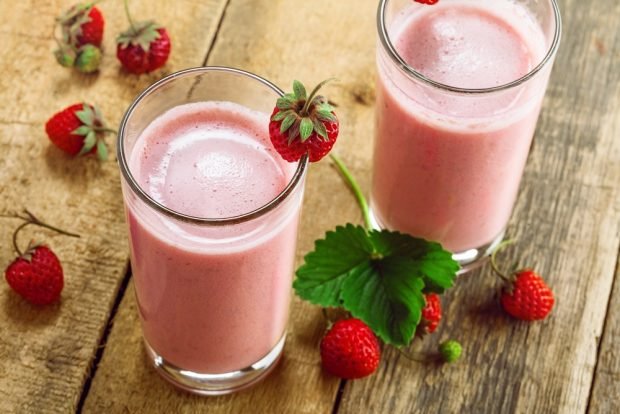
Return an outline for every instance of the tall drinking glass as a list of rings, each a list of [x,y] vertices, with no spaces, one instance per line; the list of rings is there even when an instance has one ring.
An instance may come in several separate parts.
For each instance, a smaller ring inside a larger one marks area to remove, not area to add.
[[[139,312],[147,354],[157,371],[176,386],[198,394],[215,395],[236,391],[252,384],[269,372],[281,354],[285,338],[299,216],[303,197],[307,158],[295,163],[284,162],[271,146],[268,135],[269,114],[282,91],[268,81],[250,73],[230,68],[206,67],[181,71],[165,78],[145,90],[129,108],[122,122],[118,140],[118,158],[122,174],[122,186],[131,247],[131,262]]]
[[[426,5],[407,0],[381,0],[376,21],[378,26],[376,128],[371,199],[371,209],[378,226],[441,242],[466,269],[474,266],[501,241],[514,204],[561,33],[560,14],[556,0],[440,0],[436,5]]]

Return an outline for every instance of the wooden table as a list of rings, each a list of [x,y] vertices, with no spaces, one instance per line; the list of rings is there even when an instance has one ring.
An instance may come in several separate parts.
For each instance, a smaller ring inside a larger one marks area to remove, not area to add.
[[[322,374],[317,346],[325,327],[319,308],[294,300],[283,362],[268,379],[256,387],[233,396],[201,398],[177,392],[146,365],[128,262],[128,248],[116,162],[98,163],[93,157],[71,159],[49,144],[42,125],[50,115],[65,106],[83,100],[99,104],[111,124],[117,124],[128,105],[139,91],[171,71],[204,64],[236,66],[255,72],[287,88],[295,78],[311,84],[335,75],[340,81],[328,89],[337,104],[343,130],[336,149],[367,190],[369,186],[373,133],[375,20],[375,0],[235,0],[131,1],[135,16],[153,17],[167,26],[174,42],[171,59],[164,70],[140,78],[121,71],[114,55],[114,36],[126,26],[121,0],[99,3],[107,19],[104,63],[99,75],[83,76],[56,65],[51,54],[55,46],[51,36],[53,17],[73,0],[0,1],[0,101],[0,215],[27,207],[53,224],[82,233],[82,239],[72,239],[31,228],[19,238],[23,244],[31,237],[43,238],[55,249],[64,264],[66,284],[61,303],[43,309],[31,306],[12,293],[3,281],[0,295],[0,413],[84,412],[89,413],[540,413],[620,413],[620,283],[616,283],[620,237],[620,30],[620,3],[616,0],[560,0],[565,30],[508,235],[521,241],[507,256],[521,258],[539,269],[556,292],[557,305],[548,321],[530,324],[515,322],[504,315],[497,304],[498,283],[487,266],[459,279],[456,287],[443,299],[445,318],[438,332],[424,342],[428,350],[447,337],[459,338],[465,349],[464,358],[455,365],[411,364],[393,350],[386,351],[378,373],[364,380],[344,381]],[[362,222],[358,208],[328,161],[313,165],[309,174],[297,262],[325,231],[345,222]],[[18,221],[0,218],[0,264],[12,261],[11,234]]]

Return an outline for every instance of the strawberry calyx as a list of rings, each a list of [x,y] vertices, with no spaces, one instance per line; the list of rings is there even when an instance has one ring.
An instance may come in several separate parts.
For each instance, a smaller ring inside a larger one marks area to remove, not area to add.
[[[279,131],[283,134],[288,131],[288,144],[290,145],[295,139],[299,138],[302,143],[308,140],[314,133],[325,141],[329,141],[327,130],[323,122],[335,122],[337,120],[334,114],[334,108],[330,105],[325,97],[317,94],[321,87],[332,79],[328,79],[318,84],[308,96],[305,86],[300,82],[296,80],[293,83],[293,92],[286,94],[278,99],[276,103],[278,110],[270,119],[275,122],[281,122]]]
[[[151,43],[158,39],[162,34],[158,31],[163,27],[152,21],[138,22],[134,22],[129,11],[128,1],[126,0],[124,2],[125,13],[130,25],[129,29],[121,33],[116,40],[117,44],[124,48],[128,47],[130,45],[141,47],[144,52],[148,52],[150,48]]]
[[[92,1],[94,2],[77,4],[73,6],[56,18],[57,23],[60,25],[62,34],[62,44],[70,46],[75,50],[78,45],[78,38],[82,33],[82,25],[90,22],[91,20],[89,14],[91,10],[98,1]]]
[[[78,156],[86,154],[93,150],[96,146],[96,152],[98,157],[102,162],[108,159],[108,150],[103,138],[106,133],[116,133],[116,131],[107,127],[103,119],[103,116],[98,107],[90,105],[84,103],[82,110],[74,112],[83,125],[72,131],[72,134],[79,135],[84,137],[84,142]]]

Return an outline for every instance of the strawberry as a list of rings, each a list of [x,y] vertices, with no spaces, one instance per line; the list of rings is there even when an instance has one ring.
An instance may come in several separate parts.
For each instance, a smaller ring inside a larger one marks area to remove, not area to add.
[[[79,103],[70,106],[57,113],[48,120],[45,126],[46,133],[51,141],[62,150],[71,155],[81,155],[92,152],[96,152],[100,160],[106,160],[108,152],[103,137],[104,133],[114,131],[106,127],[100,111],[94,106],[83,103]]]
[[[427,5],[432,5],[436,4],[439,0],[414,0],[415,2]]]
[[[125,11],[130,24],[130,28],[117,37],[117,57],[125,69],[130,72],[136,74],[141,74],[153,71],[163,66],[166,62],[170,53],[171,47],[170,39],[166,29],[158,25],[152,21],[134,23],[130,15],[128,7],[127,0],[125,0]]]
[[[100,47],[102,42],[105,23],[102,13],[93,3],[75,4],[55,20],[60,25],[64,42],[72,45],[76,48],[89,44]]]
[[[503,308],[506,312],[515,318],[526,321],[543,320],[551,311],[555,302],[554,295],[552,291],[538,274],[530,269],[522,269],[514,272],[509,276],[499,270],[496,261],[497,254],[507,246],[515,242],[512,240],[506,240],[500,244],[491,256],[491,264],[495,273],[506,282],[507,287],[503,289],[500,300]]]
[[[317,162],[329,153],[336,141],[339,131],[339,122],[332,107],[323,96],[317,95],[318,90],[328,81],[320,82],[308,97],[303,83],[294,80],[293,87],[294,92],[286,94],[277,100],[276,106],[273,111],[269,125],[269,132],[271,141],[275,149],[286,161],[293,162],[299,161],[303,155],[307,153],[311,162]]]
[[[501,296],[501,302],[502,306],[506,312],[515,318],[526,321],[543,320],[551,311],[555,302],[553,293],[540,276],[531,269],[525,269],[517,272],[513,275],[513,281],[509,288],[504,290]]]
[[[442,316],[442,311],[440,299],[439,295],[435,293],[430,293],[425,295],[426,304],[422,311],[422,319],[418,329],[421,329],[423,333],[429,334],[434,332],[439,324],[441,320]]]
[[[10,287],[27,301],[37,305],[45,305],[56,301],[59,297],[64,285],[63,269],[57,257],[49,247],[41,244],[30,245],[25,253],[21,252],[17,244],[17,236],[20,230],[31,224],[37,225],[71,237],[79,237],[79,235],[59,229],[41,221],[26,209],[25,216],[16,215],[8,217],[18,218],[24,221],[15,231],[13,235],[13,247],[19,256],[5,269],[5,277]]]
[[[347,379],[361,378],[372,374],[378,367],[381,353],[378,340],[372,331],[365,323],[358,319],[351,318],[336,322],[322,339],[320,345],[320,349],[323,368],[330,374]]]
[[[54,53],[59,64],[66,67],[71,67],[75,66],[78,71],[85,73],[91,73],[98,70],[102,54],[100,48],[103,36],[104,24],[103,16],[98,8],[93,5],[94,3],[78,4],[73,6],[60,16],[56,20],[62,34],[62,40],[56,40],[58,44],[58,48]]]
[[[6,279],[10,287],[22,297],[32,303],[38,305],[45,305],[56,301],[59,297],[64,285],[63,272],[60,262],[57,257],[49,247],[43,245],[39,245],[34,247],[30,247],[24,254],[14,260],[7,268],[5,272]]]

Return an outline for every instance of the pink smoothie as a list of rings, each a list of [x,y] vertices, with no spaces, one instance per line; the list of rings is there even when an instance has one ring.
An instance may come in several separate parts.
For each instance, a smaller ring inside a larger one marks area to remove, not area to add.
[[[138,303],[145,339],[152,348],[169,363],[182,369],[211,374],[230,372],[247,367],[264,357],[283,336],[287,319],[298,220],[302,191],[296,191],[274,210],[252,221],[225,227],[202,226],[181,222],[156,212],[134,196],[126,201],[132,251],[132,266]],[[268,116],[232,103],[210,102],[180,105],[157,117],[140,135],[129,157],[130,168],[139,185],[156,201],[180,213],[205,218],[225,218],[250,212],[264,205],[277,196],[289,182],[297,166],[283,162],[271,148],[267,134]]]
[[[440,90],[411,79],[389,59],[385,51],[378,52],[377,120],[372,191],[372,210],[380,225],[441,242],[448,249],[458,252],[488,244],[503,231],[510,215],[534,131],[546,85],[547,73],[521,87],[485,96],[461,95]],[[523,76],[540,62],[546,49],[546,40],[541,30],[525,9],[509,1],[445,1],[433,6],[412,6],[396,18],[390,30],[390,38],[400,56],[415,70],[440,83],[463,88],[486,88],[506,84]]]

